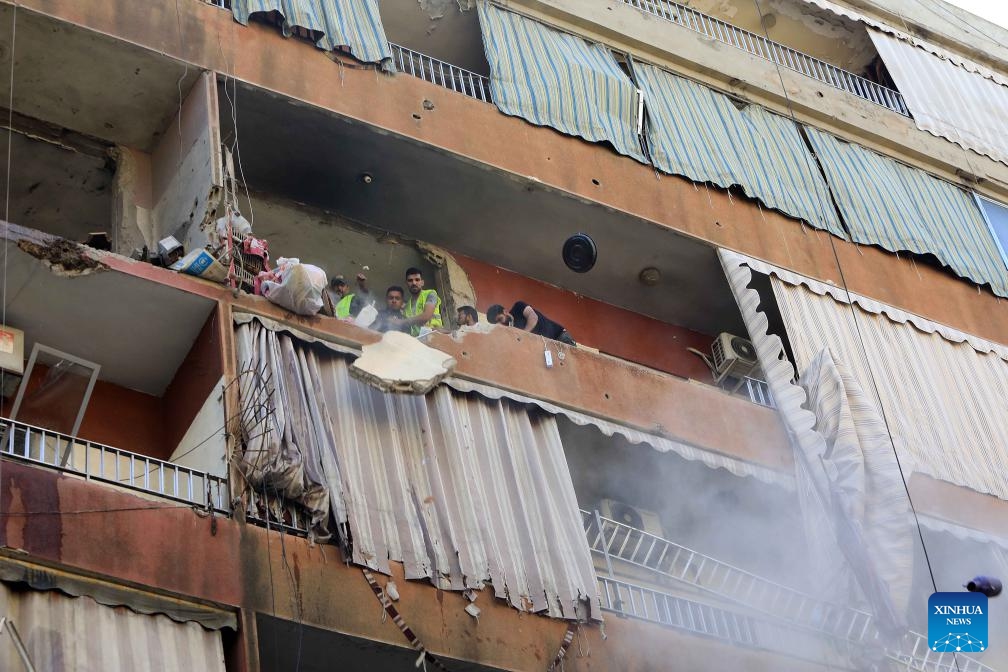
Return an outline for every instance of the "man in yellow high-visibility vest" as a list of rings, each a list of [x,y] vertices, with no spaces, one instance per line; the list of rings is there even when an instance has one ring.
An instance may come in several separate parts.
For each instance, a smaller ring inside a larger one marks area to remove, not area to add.
[[[357,292],[351,292],[348,284],[342,275],[337,275],[332,277],[329,284],[329,290],[334,306],[335,316],[339,319],[348,320],[356,317],[364,306],[369,304],[372,300],[367,288],[367,279],[364,274],[358,273],[356,279],[358,288]]]
[[[441,300],[434,289],[425,289],[422,273],[418,268],[412,267],[406,270],[405,276],[409,297],[403,308],[407,323],[413,336],[418,336],[422,327],[437,329],[442,328],[441,309]]]

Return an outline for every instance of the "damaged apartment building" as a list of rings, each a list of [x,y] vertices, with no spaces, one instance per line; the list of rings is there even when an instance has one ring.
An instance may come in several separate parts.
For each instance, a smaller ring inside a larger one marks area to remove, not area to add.
[[[159,0],[0,0],[0,72],[5,165],[0,344],[0,670],[366,670],[904,670],[958,672],[1008,669],[1008,603],[989,600],[989,641],[955,652],[927,639],[928,597],[1008,570],[1008,30],[936,0]],[[391,332],[376,329],[388,286],[425,305],[405,271],[436,291],[438,320]],[[524,302],[568,330],[576,345],[486,319],[490,307]],[[355,318],[327,283],[361,275],[373,296]],[[455,324],[461,306],[478,310],[477,325]]]

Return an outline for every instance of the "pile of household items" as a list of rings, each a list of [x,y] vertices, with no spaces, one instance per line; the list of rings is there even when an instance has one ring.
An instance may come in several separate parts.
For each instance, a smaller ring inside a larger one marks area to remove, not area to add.
[[[326,289],[327,283],[326,273],[317,266],[300,263],[299,259],[279,257],[271,266],[268,242],[253,235],[250,222],[238,212],[229,209],[226,215],[218,219],[206,246],[185,253],[183,246],[175,237],[170,236],[160,241],[156,255],[149,255],[146,248],[133,254],[136,258],[217,283],[229,285],[235,292],[242,291],[263,296],[275,304],[300,315],[334,315],[333,304]]]

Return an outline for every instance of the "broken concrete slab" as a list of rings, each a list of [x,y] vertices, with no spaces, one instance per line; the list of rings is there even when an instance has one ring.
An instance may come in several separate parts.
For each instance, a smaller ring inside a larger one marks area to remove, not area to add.
[[[107,266],[93,258],[85,247],[75,242],[60,238],[53,238],[45,243],[38,243],[28,240],[19,240],[17,244],[20,249],[42,261],[53,272],[60,275],[73,276],[85,275],[103,270],[107,270]]]
[[[350,368],[351,374],[356,378],[383,391],[416,394],[425,394],[447,376],[456,367],[456,360],[448,354],[430,347],[409,335],[394,331],[384,333],[382,340],[377,343],[363,346],[361,355]]]

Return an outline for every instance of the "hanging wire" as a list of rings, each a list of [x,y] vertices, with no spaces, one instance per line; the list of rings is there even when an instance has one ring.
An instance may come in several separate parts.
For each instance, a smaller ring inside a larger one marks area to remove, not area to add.
[[[13,8],[10,52],[8,118],[8,140],[6,164],[5,209],[3,228],[3,275],[2,298],[2,315],[0,315],[0,326],[6,331],[8,269],[9,259],[8,239],[10,232],[10,200],[12,155],[14,82],[17,15],[18,5],[15,1]],[[4,370],[0,369],[0,392],[5,387],[7,374]],[[3,483],[2,476],[3,458],[0,456],[0,489]],[[6,440],[8,435],[4,434],[0,439]],[[9,435],[13,441],[13,434]]]
[[[918,516],[897,449],[891,427],[875,376],[874,372],[870,366],[867,369],[892,448],[901,479],[914,520],[927,566],[932,587],[937,593],[937,587],[931,562]],[[865,361],[869,361],[868,350],[860,327],[856,305],[846,279],[832,235],[829,235],[830,246],[853,319],[862,355]],[[789,114],[794,124],[798,124],[790,97],[787,91],[779,65],[776,66],[779,81],[786,100]],[[764,35],[769,42],[770,38],[760,0],[752,0],[759,15]],[[959,670],[958,660],[953,653],[953,660]]]

